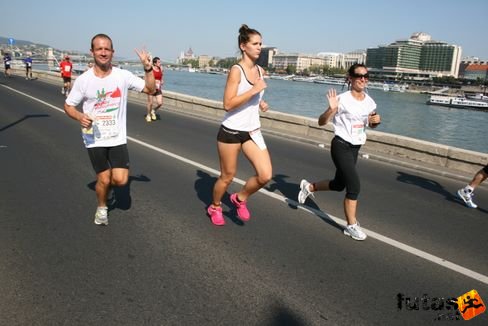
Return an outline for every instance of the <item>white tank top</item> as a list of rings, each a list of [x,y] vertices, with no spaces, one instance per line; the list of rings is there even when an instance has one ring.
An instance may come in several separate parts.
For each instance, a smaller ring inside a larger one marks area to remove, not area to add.
[[[247,102],[235,109],[225,113],[222,125],[230,129],[242,131],[252,131],[260,128],[259,109],[259,104],[265,91],[261,91],[260,93],[255,95]],[[251,89],[253,85],[247,78],[242,67],[237,64],[241,72],[241,79],[238,88],[237,95],[240,95]],[[258,65],[255,65],[259,72],[260,77],[262,77],[261,71]]]

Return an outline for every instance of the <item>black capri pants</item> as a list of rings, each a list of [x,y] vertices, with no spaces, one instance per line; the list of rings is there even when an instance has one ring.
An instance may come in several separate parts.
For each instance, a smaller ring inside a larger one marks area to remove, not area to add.
[[[357,200],[360,190],[360,181],[356,166],[358,154],[361,147],[361,145],[353,145],[336,135],[331,142],[331,154],[333,162],[336,168],[335,178],[329,182],[329,189],[336,191],[341,191],[346,189],[346,193],[345,197],[352,200]]]

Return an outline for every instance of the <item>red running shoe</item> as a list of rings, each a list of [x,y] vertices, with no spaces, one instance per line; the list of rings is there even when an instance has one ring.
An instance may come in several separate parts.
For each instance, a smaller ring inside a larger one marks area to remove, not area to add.
[[[229,196],[232,203],[236,206],[237,210],[237,214],[240,220],[244,221],[245,222],[250,220],[250,213],[247,207],[247,201],[245,201],[239,202],[238,198],[237,197],[237,193],[235,193]]]

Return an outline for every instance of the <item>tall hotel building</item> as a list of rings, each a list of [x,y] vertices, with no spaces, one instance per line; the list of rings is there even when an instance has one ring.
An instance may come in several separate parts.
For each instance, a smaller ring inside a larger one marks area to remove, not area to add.
[[[430,35],[423,33],[415,33],[407,40],[399,40],[389,45],[372,48],[367,49],[366,64],[369,69],[371,74],[381,78],[399,80],[397,79],[416,80],[427,80],[433,77],[451,76],[458,79],[462,50],[460,46],[448,44],[444,42],[436,41],[432,40]]]

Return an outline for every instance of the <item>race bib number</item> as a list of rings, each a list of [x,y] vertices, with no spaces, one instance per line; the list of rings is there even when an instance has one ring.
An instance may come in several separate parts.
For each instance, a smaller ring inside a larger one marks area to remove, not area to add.
[[[356,123],[358,124],[353,124],[352,127],[351,133],[353,144],[362,144],[366,141],[365,126],[363,123]]]
[[[71,70],[71,66],[66,65],[65,67],[64,65],[64,71],[66,72],[70,72]]]
[[[156,90],[160,90],[161,88],[161,81],[159,80],[155,80],[155,82]]]
[[[95,116],[94,127],[95,130],[94,135],[96,140],[106,140],[112,138],[117,137],[119,133],[119,129],[118,120],[116,114],[104,113]]]
[[[259,148],[259,149],[263,150],[267,148],[263,137],[260,129],[257,129],[250,132],[249,133],[252,140],[256,143]]]

